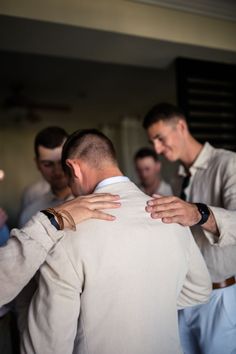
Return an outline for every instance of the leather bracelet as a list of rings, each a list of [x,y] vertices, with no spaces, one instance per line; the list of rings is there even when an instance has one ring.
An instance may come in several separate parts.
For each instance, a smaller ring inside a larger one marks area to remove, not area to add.
[[[75,232],[76,228],[76,225],[74,220],[70,213],[66,210],[61,210],[57,213],[62,214],[64,214],[65,216],[62,215],[62,217],[64,217],[67,221],[68,223]]]
[[[64,229],[64,222],[61,214],[54,209],[52,208],[47,208],[46,211],[50,213],[55,217],[57,218],[57,221],[59,225],[61,231],[62,230]]]
[[[74,220],[70,213],[66,210],[61,210],[57,211],[53,208],[48,208],[45,210],[41,210],[41,212],[45,214],[48,218],[52,225],[56,227],[57,230],[63,230],[64,228],[64,223],[63,218],[67,221],[71,229],[75,231],[76,229],[76,225]],[[56,219],[57,217],[57,221]]]

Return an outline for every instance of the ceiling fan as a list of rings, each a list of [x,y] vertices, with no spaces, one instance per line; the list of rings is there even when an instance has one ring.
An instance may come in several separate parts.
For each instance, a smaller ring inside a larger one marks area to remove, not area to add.
[[[5,98],[2,103],[2,109],[8,111],[20,111],[20,110],[25,112],[25,118],[32,121],[39,120],[39,117],[35,111],[42,110],[49,111],[68,112],[72,109],[68,104],[58,103],[53,102],[39,101],[35,100],[28,96],[23,93],[24,89],[22,85],[19,84],[12,86],[10,95]]]

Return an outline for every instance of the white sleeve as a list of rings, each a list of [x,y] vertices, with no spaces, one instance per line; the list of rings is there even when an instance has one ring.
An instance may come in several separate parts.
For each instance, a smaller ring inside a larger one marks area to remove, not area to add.
[[[0,287],[0,307],[13,299],[31,279],[39,268],[46,258],[48,253],[53,247],[64,235],[64,231],[57,231],[55,227],[51,225],[47,217],[39,212],[28,222],[24,228],[20,229],[13,229],[6,245],[0,248],[0,284],[3,284]]]
[[[40,276],[38,289],[34,296],[30,305],[28,316],[28,325],[25,329],[21,346],[21,354],[32,353],[42,353],[42,347],[44,354],[59,354],[72,353],[75,339],[77,332],[77,327],[80,310],[80,296],[82,289],[82,280],[75,271],[66,253],[61,244],[58,244],[53,253],[48,255],[47,259],[40,269]]]

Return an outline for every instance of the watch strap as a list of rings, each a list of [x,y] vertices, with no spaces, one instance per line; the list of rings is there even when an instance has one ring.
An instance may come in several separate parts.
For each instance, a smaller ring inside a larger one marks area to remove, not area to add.
[[[210,215],[210,211],[207,205],[202,203],[195,203],[196,207],[197,205],[198,210],[201,215],[201,219],[200,220],[197,224],[198,225],[202,225],[207,222],[208,219]]]
[[[41,210],[42,213],[47,216],[47,217],[52,225],[58,230],[60,230],[60,227],[57,221],[56,220],[55,216],[47,210]]]

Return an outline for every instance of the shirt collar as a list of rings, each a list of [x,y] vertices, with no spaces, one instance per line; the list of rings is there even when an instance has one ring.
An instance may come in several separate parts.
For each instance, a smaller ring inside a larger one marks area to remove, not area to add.
[[[203,147],[196,159],[191,167],[190,166],[189,172],[190,172],[192,176],[196,170],[199,169],[207,169],[208,167],[209,160],[211,156],[213,151],[213,147],[207,142],[206,142]],[[187,174],[185,169],[183,165],[181,165],[179,166],[178,175],[182,176],[186,176]]]
[[[95,189],[95,191],[99,189],[108,185],[116,183],[125,182],[129,181],[129,178],[125,176],[116,176],[108,178],[107,178],[103,180],[99,183],[98,184]]]

